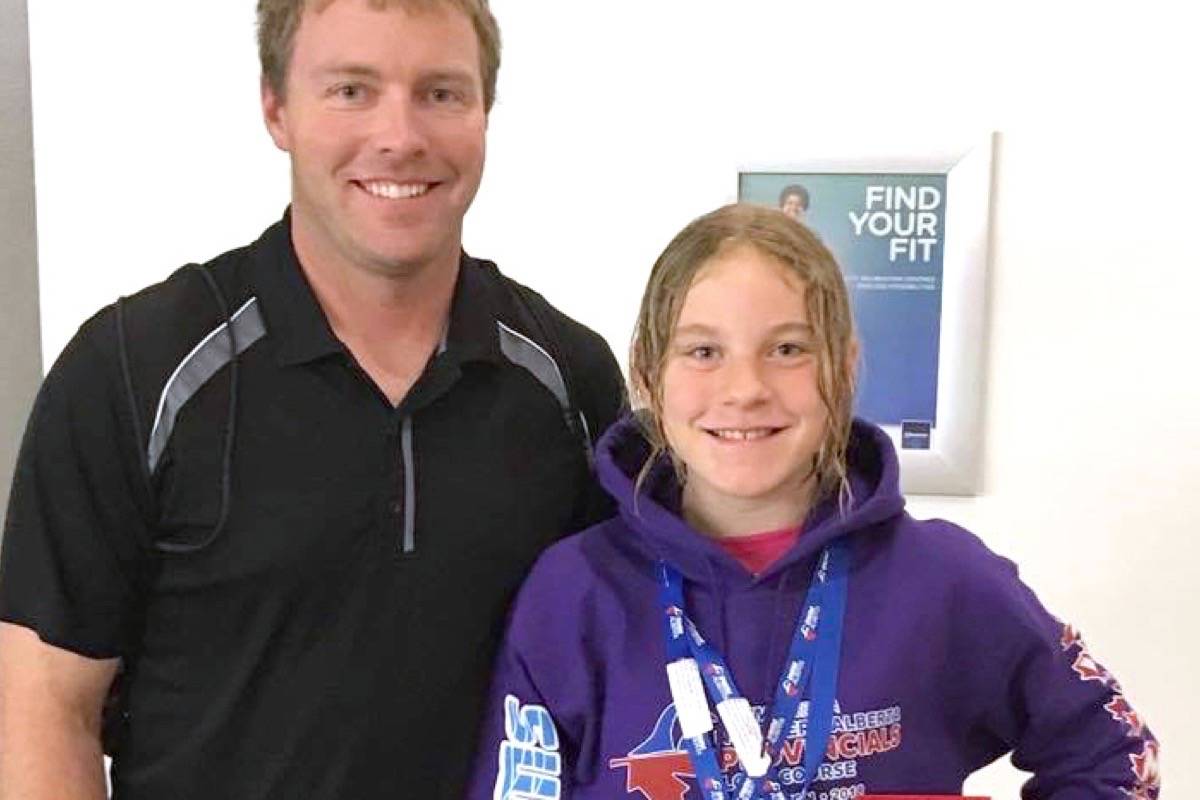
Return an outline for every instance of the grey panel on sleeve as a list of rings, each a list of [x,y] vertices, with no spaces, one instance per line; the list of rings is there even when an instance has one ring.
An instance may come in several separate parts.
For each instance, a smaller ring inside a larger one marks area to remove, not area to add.
[[[510,328],[502,323],[498,323],[501,352],[512,362],[528,371],[553,394],[564,411],[570,410],[570,403],[565,383],[558,365],[548,352],[531,339]]]
[[[170,439],[178,414],[184,406],[218,371],[233,359],[229,337],[225,335],[227,323],[223,322],[202,339],[175,369],[162,390],[149,440],[147,455],[149,470],[154,471]],[[266,331],[256,298],[252,297],[231,316],[239,355],[264,336]]]

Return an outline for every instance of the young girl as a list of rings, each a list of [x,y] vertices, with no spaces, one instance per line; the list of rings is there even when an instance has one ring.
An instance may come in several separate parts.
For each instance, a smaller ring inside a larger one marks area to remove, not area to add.
[[[1158,797],[1157,744],[1110,674],[1091,658],[1077,632],[1053,618],[1019,580],[1015,565],[993,554],[973,535],[945,521],[917,521],[905,513],[893,447],[883,431],[851,416],[857,350],[845,286],[830,253],[806,227],[775,210],[734,205],[696,219],[673,240],[656,263],[643,298],[632,350],[631,377],[641,412],[608,430],[597,451],[599,478],[620,505],[620,515],[545,552],[520,593],[500,657],[470,797],[479,799],[589,798],[831,800],[878,794],[958,794],[966,776],[1011,750],[1015,766],[1033,772],[1024,796],[1057,800]]]

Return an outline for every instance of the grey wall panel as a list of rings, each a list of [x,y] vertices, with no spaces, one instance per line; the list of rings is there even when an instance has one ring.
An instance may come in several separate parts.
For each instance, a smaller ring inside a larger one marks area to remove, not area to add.
[[[31,114],[27,0],[0,0],[0,371],[0,509],[6,509],[13,466],[28,412],[42,374],[37,269],[34,178]]]

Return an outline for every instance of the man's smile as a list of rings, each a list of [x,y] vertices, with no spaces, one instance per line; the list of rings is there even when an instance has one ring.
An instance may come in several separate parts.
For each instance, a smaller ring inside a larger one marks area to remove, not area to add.
[[[388,180],[356,180],[351,182],[373,197],[389,200],[403,200],[416,198],[424,195],[438,184],[428,182],[408,182],[404,183]]]

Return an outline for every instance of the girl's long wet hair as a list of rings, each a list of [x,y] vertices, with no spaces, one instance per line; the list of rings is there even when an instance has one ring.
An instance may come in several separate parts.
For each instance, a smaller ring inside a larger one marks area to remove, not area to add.
[[[828,416],[828,431],[812,466],[816,479],[816,501],[838,494],[843,506],[850,500],[846,456],[849,443],[856,372],[856,341],[846,285],[834,257],[817,236],[804,225],[774,208],[732,203],[695,219],[674,237],[654,265],[643,296],[631,344],[630,369],[634,404],[643,411],[639,416],[652,451],[638,479],[638,489],[652,466],[669,448],[662,423],[663,376],[674,330],[687,294],[699,274],[715,256],[734,247],[749,246],[778,262],[803,284],[808,322],[813,327],[818,361],[818,391]]]

